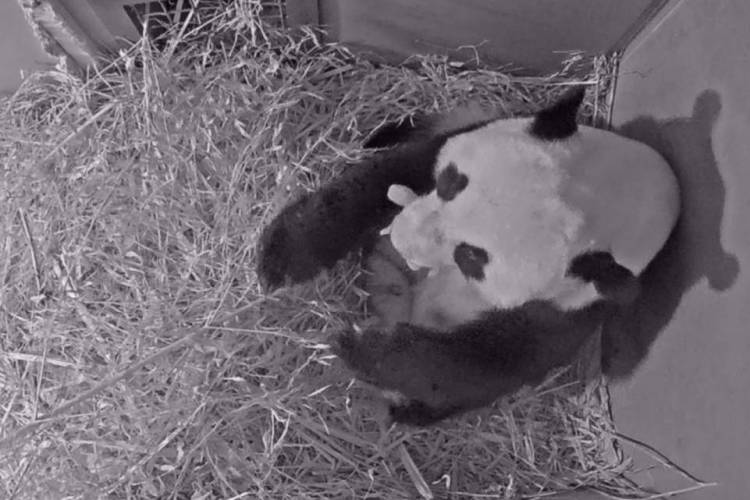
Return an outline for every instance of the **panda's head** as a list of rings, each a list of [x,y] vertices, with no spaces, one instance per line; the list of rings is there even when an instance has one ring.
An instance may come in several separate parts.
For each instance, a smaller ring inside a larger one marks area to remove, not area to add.
[[[558,164],[577,147],[575,117],[583,92],[576,94],[559,106],[554,128],[543,117],[496,120],[448,138],[438,155],[434,171],[436,189],[422,197],[411,196],[403,186],[392,186],[389,197],[405,208],[394,220],[389,232],[394,246],[412,267],[438,268],[445,266],[457,266],[466,278],[474,282],[483,295],[499,306],[510,307],[532,298],[536,291],[549,289],[559,277],[556,272],[564,266],[570,244],[582,223],[581,214],[560,202],[558,192],[563,179]]]
[[[618,199],[605,199],[618,180],[606,172],[627,163],[632,150],[641,153],[642,145],[588,131],[581,133],[576,124],[576,115],[583,97],[583,90],[569,93],[556,104],[529,118],[501,119],[482,124],[447,138],[437,157],[434,169],[435,190],[419,198],[403,186],[392,186],[388,197],[404,207],[388,229],[393,245],[412,268],[456,266],[488,302],[498,307],[513,307],[535,299],[553,300],[565,308],[578,308],[596,300],[600,295],[593,283],[570,272],[574,260],[590,251],[605,253],[632,265],[633,269],[597,258],[593,262],[636,273],[664,242],[674,223],[676,208],[664,217],[661,226],[648,228],[628,211],[643,200],[626,193]],[[639,243],[648,250],[629,251],[621,241]],[[657,199],[644,209],[662,210]],[[615,157],[601,163],[608,147]],[[652,234],[651,241],[642,241],[647,228]]]

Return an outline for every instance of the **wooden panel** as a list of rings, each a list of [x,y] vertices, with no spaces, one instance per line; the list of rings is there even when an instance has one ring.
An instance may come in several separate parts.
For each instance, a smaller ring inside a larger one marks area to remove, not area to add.
[[[548,72],[556,69],[567,51],[583,51],[589,53],[602,53],[616,46],[654,5],[662,4],[662,0],[462,0],[320,0],[321,23],[329,26],[332,38],[358,46],[368,47],[401,58],[416,53],[447,53],[457,58],[472,59],[475,50],[461,47],[467,45],[478,45],[477,51],[483,59],[496,63],[514,63],[517,68],[529,73]]]

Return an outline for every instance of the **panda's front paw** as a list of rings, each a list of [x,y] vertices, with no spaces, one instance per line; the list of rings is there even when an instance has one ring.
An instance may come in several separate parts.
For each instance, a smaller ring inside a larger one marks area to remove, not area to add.
[[[318,228],[321,224],[316,224],[313,215],[311,195],[304,195],[283,209],[262,232],[257,247],[257,273],[259,282],[264,290],[270,291],[290,283],[300,283],[314,278],[328,263],[321,260]]]
[[[338,332],[337,332],[329,336],[327,343],[329,344],[334,354],[343,360],[346,361],[354,357],[360,350],[360,345],[362,332],[357,328],[353,328]]]
[[[261,236],[257,251],[257,271],[258,279],[263,290],[267,291],[271,291],[284,285],[290,273],[289,266],[289,257],[286,246],[287,237],[284,226],[275,221],[265,229]]]
[[[420,372],[420,360],[412,359],[396,345],[392,331],[372,328],[367,330],[351,329],[332,335],[328,342],[334,352],[355,375],[357,379],[380,389],[382,397],[387,403],[389,421],[419,427],[435,424],[459,410],[449,406],[442,406],[431,398],[429,402],[411,397],[407,394],[425,395],[423,375],[428,375]]]
[[[362,330],[358,328],[352,328],[332,335],[328,340],[332,350],[359,379],[377,386],[381,386],[381,375],[382,361],[389,343],[389,335],[381,329],[373,328]]]

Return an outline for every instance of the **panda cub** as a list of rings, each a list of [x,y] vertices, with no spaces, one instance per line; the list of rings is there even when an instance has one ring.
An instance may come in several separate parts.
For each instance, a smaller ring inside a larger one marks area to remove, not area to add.
[[[266,288],[308,280],[356,249],[365,248],[374,277],[401,270],[402,303],[396,300],[396,315],[375,304],[375,309],[389,321],[361,332],[354,329],[334,335],[331,347],[359,378],[395,395],[389,410],[394,421],[424,426],[469,409],[481,407],[528,384],[538,384],[551,370],[571,362],[582,345],[615,308],[634,299],[638,291],[638,276],[662,247],[675,224],[679,210],[679,193],[674,175],[662,157],[647,146],[606,131],[576,125],[576,117],[584,95],[584,88],[574,88],[557,102],[528,118],[503,119],[470,109],[382,127],[365,145],[375,150],[371,156],[349,167],[326,185],[288,205],[264,230],[259,243],[259,278]]]

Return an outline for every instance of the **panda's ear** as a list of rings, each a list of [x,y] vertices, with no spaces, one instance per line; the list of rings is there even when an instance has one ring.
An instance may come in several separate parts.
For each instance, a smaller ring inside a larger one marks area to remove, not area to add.
[[[563,140],[573,135],[577,130],[576,116],[583,99],[585,92],[585,87],[581,86],[576,86],[567,92],[554,104],[538,112],[535,116],[529,128],[529,133],[536,138],[549,141]]]

